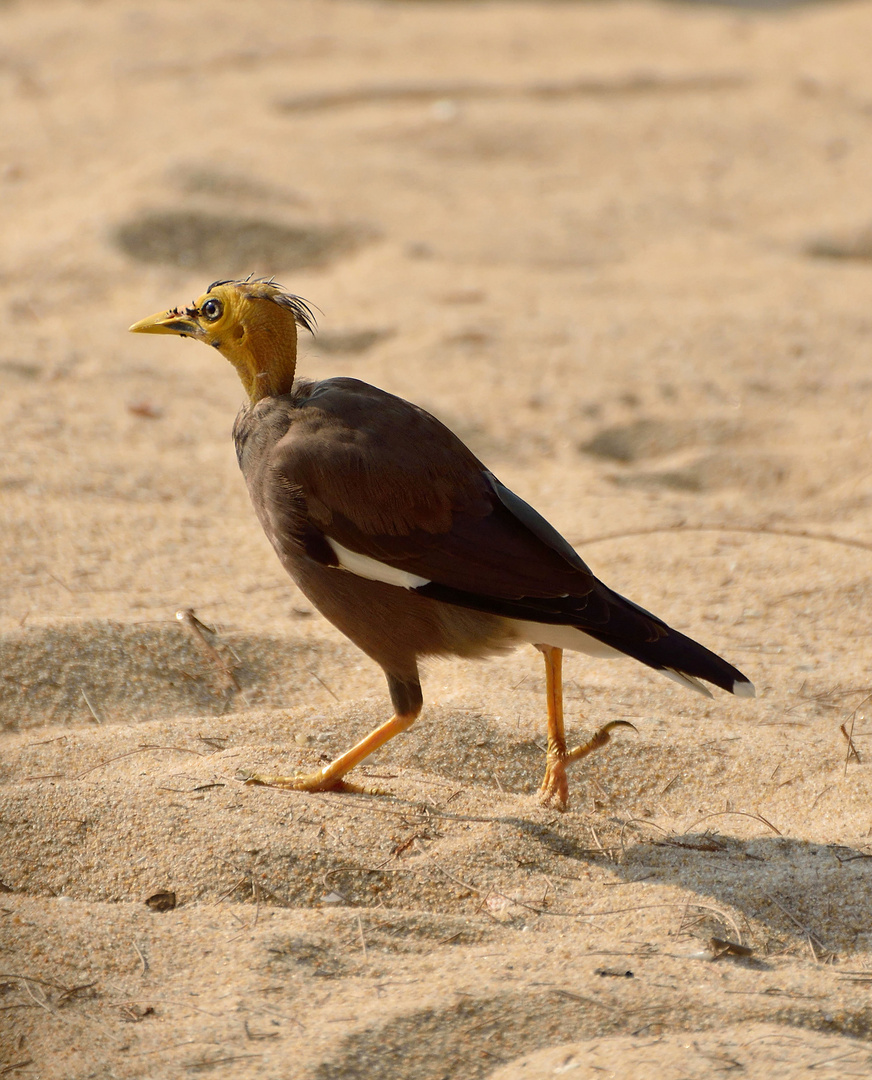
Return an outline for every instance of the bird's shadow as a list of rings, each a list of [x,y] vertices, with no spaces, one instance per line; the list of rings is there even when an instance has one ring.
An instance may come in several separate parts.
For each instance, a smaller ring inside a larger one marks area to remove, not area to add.
[[[497,865],[512,859],[524,878],[539,880],[543,877],[585,883],[581,903],[570,887],[531,905],[527,891],[519,904],[519,918],[529,911],[546,918],[591,918],[658,907],[676,909],[675,935],[708,943],[713,938],[753,947],[753,954],[729,953],[731,961],[760,966],[765,957],[798,952],[823,962],[872,947],[872,852],[849,846],[782,837],[762,818],[756,819],[769,834],[750,838],[694,827],[682,833],[669,832],[648,821],[582,813],[543,816],[534,809],[529,816],[496,813],[492,816],[469,814],[394,796],[391,802],[436,821],[501,825],[507,839],[492,853],[483,850],[472,885],[499,896]],[[677,887],[683,894],[615,902],[613,892],[590,887],[590,869],[606,869],[619,883]],[[505,900],[512,900],[518,889],[517,875],[510,875],[511,885],[502,886]]]
[[[506,820],[528,837],[532,845],[579,864],[579,870],[597,862],[628,884],[644,881],[650,885],[673,886],[696,896],[696,900],[668,901],[684,911],[677,923],[694,937],[718,937],[754,943],[756,956],[789,952],[799,946],[816,960],[827,961],[844,952],[866,951],[872,943],[872,853],[852,847],[770,835],[747,839],[725,833],[693,829],[679,834],[664,831],[644,821],[611,821],[608,840],[600,821],[598,848],[582,840],[580,830],[512,818]],[[592,903],[591,914],[624,905]]]

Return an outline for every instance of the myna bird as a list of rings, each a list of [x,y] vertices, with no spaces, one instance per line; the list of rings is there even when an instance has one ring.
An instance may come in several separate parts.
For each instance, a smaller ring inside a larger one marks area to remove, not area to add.
[[[562,709],[562,651],[568,649],[599,657],[629,656],[710,697],[705,681],[741,697],[755,696],[753,684],[732,665],[600,582],[566,540],[530,506],[502,484],[448,428],[418,406],[358,380],[344,377],[314,382],[295,379],[298,325],[314,333],[314,317],[307,303],[270,280],[217,281],[190,307],[160,313],[132,325],[131,332],[188,336],[215,348],[234,365],[248,396],[232,428],[237,455],[257,516],[285,569],[316,608],[385,671],[395,716],[328,765],[304,776],[250,778],[295,790],[316,791],[335,787],[350,770],[416,720],[423,703],[418,667],[420,657],[444,655],[480,657],[530,642],[543,653],[546,667],[548,746],[541,800],[564,809],[569,795],[565,766],[606,744],[619,721],[608,722],[586,744],[567,750]]]

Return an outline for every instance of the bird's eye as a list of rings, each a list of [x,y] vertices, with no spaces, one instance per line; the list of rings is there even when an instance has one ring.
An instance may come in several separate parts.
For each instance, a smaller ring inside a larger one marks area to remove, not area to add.
[[[223,305],[219,299],[210,298],[203,303],[200,309],[200,313],[208,322],[214,322],[218,320],[223,313]]]

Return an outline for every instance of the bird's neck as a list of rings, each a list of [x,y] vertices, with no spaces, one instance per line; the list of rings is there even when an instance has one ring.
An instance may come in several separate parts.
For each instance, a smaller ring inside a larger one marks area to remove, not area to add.
[[[235,367],[252,405],[266,397],[279,396],[291,392],[295,378],[297,338],[295,323],[285,320],[264,320],[240,326],[238,338],[230,342],[221,341],[216,347]]]

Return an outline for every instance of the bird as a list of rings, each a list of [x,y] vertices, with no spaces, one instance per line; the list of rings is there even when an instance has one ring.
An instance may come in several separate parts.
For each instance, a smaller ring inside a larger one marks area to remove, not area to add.
[[[602,748],[626,721],[610,720],[586,742],[567,747],[562,695],[564,649],[600,658],[629,657],[711,698],[707,683],[740,697],[755,697],[754,684],[731,664],[599,581],[574,548],[541,514],[503,484],[450,429],[421,407],[358,379],[340,376],[314,381],[296,377],[298,327],[315,334],[313,307],[269,278],[215,281],[190,307],[169,309],[132,324],[130,332],[175,335],[209,344],[233,365],[248,396],[232,427],[236,453],[256,515],[280,562],[316,609],[384,670],[394,715],[339,757],[315,771],[291,776],[247,775],[248,780],[299,791],[323,791],[344,786],[344,777],[367,757],[413,724],[424,707],[418,661],[429,656],[485,657],[531,643],[545,658],[547,748],[540,802],[562,811],[569,805],[568,765]]]

